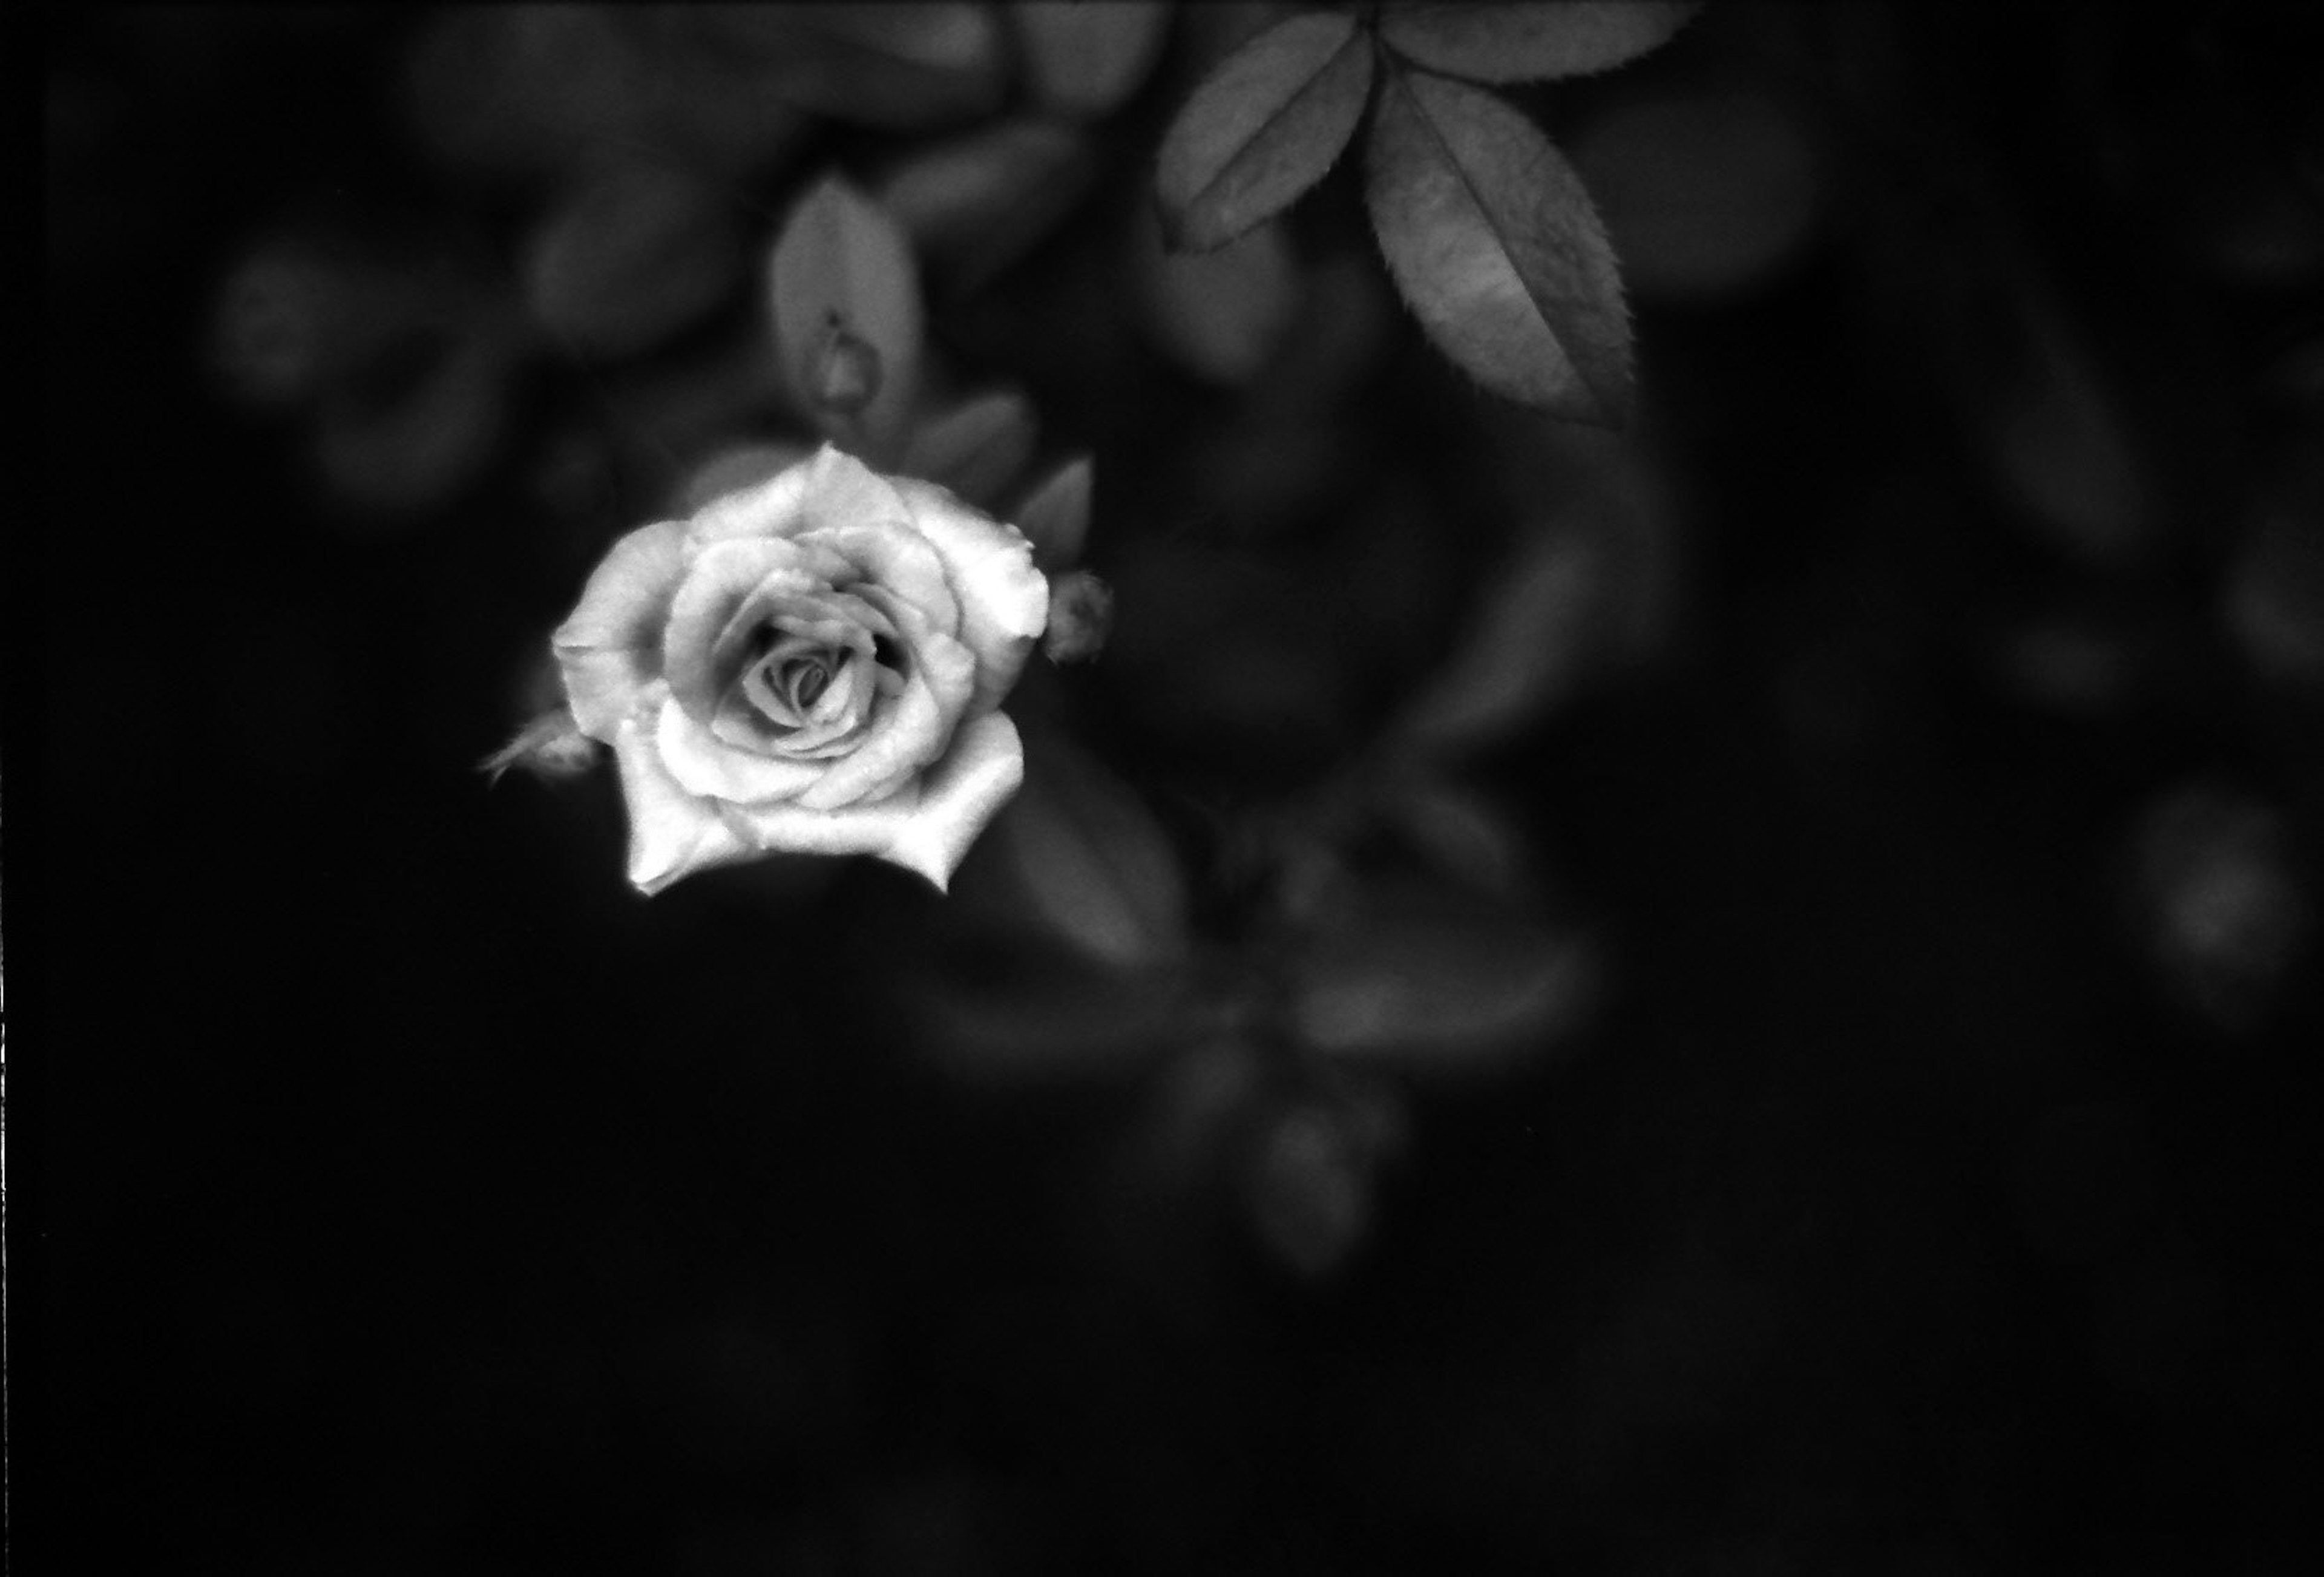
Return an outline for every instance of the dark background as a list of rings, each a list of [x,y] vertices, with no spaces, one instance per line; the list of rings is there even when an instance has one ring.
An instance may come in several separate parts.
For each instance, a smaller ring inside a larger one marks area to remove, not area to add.
[[[788,908],[713,878],[644,903],[619,881],[620,804],[608,773],[558,789],[474,770],[523,715],[516,678],[615,526],[653,507],[614,471],[584,530],[508,462],[384,524],[319,487],[298,434],[223,393],[210,338],[220,281],[258,226],[292,208],[356,213],[388,236],[466,224],[490,276],[522,219],[444,175],[398,134],[386,84],[421,23],[383,14],[112,10],[51,14],[45,49],[42,508],[10,527],[29,661],[10,686],[7,932],[20,1093],[12,1236],[16,1538],[28,1572],[167,1561],[257,1572],[1749,1572],[2292,1571],[2312,1556],[2319,1305],[2311,1065],[2323,623],[2318,31],[2286,7],[1714,8],[1669,67],[1781,95],[1818,151],[1821,229],[1778,273],[1708,300],[1640,292],[1641,383],[1677,517],[1685,590],[1654,659],[1587,689],[1485,763],[1598,935],[1611,985],[1570,1054],[1408,1105],[1409,1143],[1352,1255],[1320,1278],[1286,1270],[1222,1209],[1167,1249],[1139,1243],[1088,1185],[1139,1109],[1128,1084],[995,1093],[925,1066],[895,992],[937,901],[895,872],[849,867]],[[1190,439],[1235,413],[1134,364],[1022,351],[1013,368],[1133,498],[1201,464]],[[1990,428],[2054,329],[2126,436],[2030,464],[2080,499],[2135,462],[2138,530],[2078,540],[1995,480]],[[1350,467],[1456,465],[1471,402],[1399,317],[1390,362],[1342,433]],[[1134,664],[1077,691],[1088,736],[1143,788],[1180,754]],[[509,456],[585,397],[583,372],[533,369],[511,409]],[[1171,107],[1167,87],[1104,134],[1130,171]],[[1253,774],[1290,779],[1349,749],[1354,724]],[[1489,561],[1455,532],[1429,562],[1457,582]],[[2287,613],[2257,627],[2230,590],[2255,582]],[[1070,236],[1010,303],[1077,266]],[[801,155],[755,193],[761,213],[814,160]],[[1136,564],[1098,557],[1136,610]],[[1235,780],[1231,739],[1198,770]]]

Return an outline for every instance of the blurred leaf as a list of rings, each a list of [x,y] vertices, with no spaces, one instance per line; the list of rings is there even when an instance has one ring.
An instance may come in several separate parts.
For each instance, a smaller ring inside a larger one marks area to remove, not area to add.
[[[1087,456],[1081,456],[1064,465],[1031,490],[1009,518],[1034,545],[1037,563],[1047,571],[1054,571],[1079,561],[1091,519],[1094,467]]]
[[[1190,1046],[1157,1074],[1140,1115],[1136,1140],[1120,1154],[1130,1187],[1176,1206],[1190,1193],[1230,1168],[1222,1165],[1222,1151],[1248,1138],[1247,1128],[1267,1084],[1262,1054],[1240,1038],[1223,1037]]]
[[[1017,31],[1034,97],[1045,109],[1070,118],[1085,118],[1107,114],[1128,100],[1149,74],[1161,51],[1170,18],[1170,7],[1161,0],[1106,0],[1102,5],[1079,0],[1019,0],[1005,8]]]
[[[1172,973],[1125,973],[1110,968],[1059,965],[1052,960],[1035,969],[955,968],[917,981],[908,988],[923,1033],[915,1038],[916,1048],[963,1080],[1011,1084],[1120,1078],[1135,1074],[1182,1042],[1191,1021],[1181,981]]]
[[[586,357],[615,359],[652,348],[715,308],[741,277],[744,259],[725,198],[681,170],[641,159],[604,162],[587,171],[549,213],[528,241],[523,271],[525,300],[538,320]]]
[[[1176,852],[1136,794],[1101,765],[1061,738],[1043,735],[1029,749],[1025,785],[986,836],[996,845],[996,862],[1012,874],[1028,918],[1041,921],[1056,940],[1096,963],[1121,972],[1148,968],[1175,961],[1187,949],[1186,895]]]
[[[2142,817],[2134,840],[2134,876],[2145,939],[2172,991],[2221,1028],[2241,1033],[2257,1025],[2308,944],[2313,918],[2310,905],[2293,873],[2290,833],[2281,813],[2248,793],[2214,783],[2195,783],[2158,798]]]
[[[779,365],[751,336],[720,337],[683,356],[650,358],[613,372],[599,382],[604,403],[616,419],[608,431],[627,451],[623,462],[641,466],[654,477],[654,487],[676,490],[708,456],[741,442],[757,443],[771,420],[779,418],[787,395]]]
[[[961,290],[972,290],[1036,247],[1088,190],[1097,165],[1086,136],[1071,127],[1037,120],[1006,124],[919,152],[887,171],[874,188],[878,199],[902,224],[917,248]]]
[[[752,442],[724,449],[698,466],[685,479],[671,512],[690,515],[724,494],[761,483],[810,456],[810,451],[802,446],[779,442]]]
[[[2099,564],[2118,562],[2138,551],[2157,527],[2147,460],[2142,454],[2099,366],[2068,330],[2059,311],[2036,292],[2022,303],[2023,363],[1998,397],[1981,400],[1979,414],[1987,435],[1987,456],[2006,493],[2058,542]]]
[[[1480,891],[1513,900],[1526,897],[1530,858],[1525,837],[1508,814],[1478,791],[1451,782],[1417,783],[1394,803],[1393,816],[1409,840],[1434,866]]]
[[[791,210],[774,245],[770,271],[773,323],[785,382],[802,411],[842,443],[860,432],[877,448],[899,438],[913,407],[923,342],[923,307],[910,245],[894,218],[838,176],[831,174],[812,187]],[[871,350],[879,384],[859,412],[835,412],[824,403],[835,357],[852,338]]]
[[[1372,72],[1371,42],[1348,14],[1314,13],[1286,20],[1246,45],[1202,83],[1180,111],[1161,148],[1156,180],[1169,247],[1205,251],[1222,245],[1278,212],[1326,173],[1354,130],[1369,93]]]
[[[426,23],[406,64],[406,106],[423,143],[451,162],[499,174],[541,174],[558,169],[591,149],[634,135],[644,128],[652,101],[652,64],[641,54],[632,18],[613,8],[576,4],[445,10]]]
[[[981,508],[991,510],[1005,488],[1017,477],[1032,454],[1038,434],[1037,419],[1028,400],[1014,390],[1000,390],[979,394],[921,421],[907,446],[901,466],[903,473],[936,483]]]
[[[1392,1096],[1380,1092],[1363,1102],[1346,1099],[1303,1101],[1280,1113],[1258,1134],[1247,1161],[1245,1185],[1253,1230],[1270,1253],[1292,1271],[1309,1279],[1326,1276],[1346,1261],[1368,1234],[1372,1218],[1375,1176],[1386,1150],[1400,1137],[1403,1117]]]
[[[716,5],[690,8],[708,43],[752,62],[761,74],[766,91],[785,101],[842,122],[896,131],[920,130],[976,117],[998,108],[1007,91],[1007,59],[998,21],[989,6],[961,3],[871,3],[856,0],[852,4]]]
[[[2294,514],[2288,509],[2268,515],[2248,537],[2229,567],[2223,590],[2226,622],[2249,663],[2272,680],[2324,685],[2324,522]]]
[[[480,475],[499,443],[507,410],[506,358],[488,337],[416,340],[366,386],[343,388],[326,399],[317,413],[316,454],[324,479],[339,497],[365,509],[393,514],[424,511],[444,503]]]
[[[220,289],[212,331],[213,357],[231,392],[255,403],[283,403],[311,396],[348,364],[362,335],[362,325],[374,319],[384,290],[293,241],[263,244],[234,269]]]
[[[1699,8],[1692,0],[1456,0],[1452,3],[1391,4],[1383,9],[1379,26],[1382,37],[1396,51],[1431,69],[1478,81],[1505,83],[1559,78],[1604,71],[1633,60],[1666,42]]]
[[[1133,226],[1133,275],[1142,325],[1157,348],[1188,373],[1210,383],[1233,387],[1248,384],[1268,368],[1282,347],[1299,310],[1303,287],[1289,242],[1278,227],[1256,228],[1226,245],[1201,254],[1170,254],[1162,248],[1158,229],[1150,217],[1142,214]]]
[[[1399,289],[1438,347],[1491,391],[1571,419],[1618,428],[1626,421],[1631,399],[1630,335],[1615,256],[1578,176],[1526,117],[1481,89],[1420,73],[1394,71],[1384,87],[1370,149],[1368,198],[1379,244]]]
[[[1290,998],[1294,1028],[1305,1044],[1332,1056],[1421,1076],[1468,1077],[1537,1057],[1578,1025],[1595,992],[1598,968],[1580,937],[1546,927],[1509,906],[1434,885],[1395,883],[1344,897],[1336,918],[1294,969]]]
[[[1111,588],[1088,570],[1076,570],[1052,577],[1047,622],[1042,640],[1042,650],[1053,663],[1066,664],[1095,659],[1102,650],[1111,627],[1114,602]]]
[[[2134,696],[2140,677],[2140,654],[2132,634],[2112,621],[2083,609],[2033,616],[1997,634],[1987,659],[2001,683],[2028,704],[2069,715],[2098,715],[2120,710]]]
[[[1402,742],[1426,753],[1471,749],[1503,739],[1570,694],[1600,633],[1598,613],[1609,570],[1605,549],[1588,537],[1558,528],[1540,528],[1482,590],[1483,603],[1467,624],[1458,647],[1407,703],[1397,728]]]

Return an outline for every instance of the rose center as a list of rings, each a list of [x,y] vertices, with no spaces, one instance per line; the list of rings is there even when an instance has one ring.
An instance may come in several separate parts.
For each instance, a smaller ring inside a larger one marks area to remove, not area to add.
[[[830,667],[819,657],[791,663],[785,675],[784,688],[793,706],[802,712],[812,706],[827,687],[831,678]],[[844,654],[840,654],[835,660],[844,661]]]

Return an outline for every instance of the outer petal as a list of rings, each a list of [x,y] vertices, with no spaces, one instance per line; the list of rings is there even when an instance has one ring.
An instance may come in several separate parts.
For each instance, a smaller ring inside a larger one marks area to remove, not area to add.
[[[827,809],[884,796],[945,752],[973,690],[976,673],[972,654],[951,637],[923,629],[911,636],[912,669],[901,693],[891,698],[856,748],[833,761],[824,777],[799,797],[803,807]]]
[[[724,540],[702,549],[694,558],[673,597],[662,637],[661,665],[676,696],[690,713],[706,722],[713,716],[725,676],[717,672],[718,643],[735,614],[762,586],[794,595],[810,595],[821,583],[802,567],[800,549],[786,540]]]
[[[907,520],[854,525],[816,526],[801,539],[801,546],[826,549],[844,557],[855,571],[854,587],[875,586],[918,609],[930,626],[948,634],[957,630],[961,618],[948,566],[929,540]]]
[[[791,536],[802,521],[801,507],[807,492],[813,460],[809,459],[794,464],[763,481],[724,495],[703,507],[687,524],[687,536],[696,546],[738,537]]]
[[[944,560],[962,610],[959,637],[976,657],[979,677],[973,708],[985,711],[997,705],[1014,683],[1035,641],[1046,628],[1049,597],[1047,580],[1033,563],[1031,544],[1014,526],[991,519],[937,485],[900,478],[896,484],[912,508],[914,521]]]
[[[613,741],[631,827],[628,876],[632,884],[649,896],[695,872],[747,858],[755,852],[721,816],[714,803],[688,794],[661,764],[653,742],[638,721],[627,718],[619,725]]]
[[[646,526],[621,537],[592,574],[576,610],[552,634],[551,646],[561,669],[571,709],[582,731],[609,743],[621,718],[634,710],[643,689],[660,675],[662,627],[684,569],[685,523],[669,521]]]
[[[791,804],[742,808],[730,813],[764,851],[818,853],[868,853],[922,874],[941,890],[973,842],[1021,784],[1024,768],[1021,745],[1013,723],[994,712],[962,725],[943,761],[917,783],[879,801],[820,813]]]
[[[817,783],[829,770],[824,763],[787,760],[742,750],[724,742],[671,696],[660,706],[652,743],[669,776],[685,791],[714,800],[738,804],[792,798]]]
[[[914,518],[894,484],[828,443],[808,461],[806,491],[802,504],[802,531],[825,528],[887,524],[908,527]]]

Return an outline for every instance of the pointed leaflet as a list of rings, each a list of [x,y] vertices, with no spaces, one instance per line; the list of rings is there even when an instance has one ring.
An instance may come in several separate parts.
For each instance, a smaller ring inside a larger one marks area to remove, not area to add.
[[[872,382],[866,404],[844,415],[878,445],[899,433],[912,406],[923,339],[923,311],[915,262],[908,240],[893,217],[835,174],[817,182],[792,209],[776,243],[770,263],[771,310],[785,383],[801,410],[825,425],[827,435],[845,439],[846,433],[830,431],[835,415],[825,409],[836,352],[853,351]]]
[[[1044,108],[1072,119],[1108,114],[1129,99],[1144,81],[1159,55],[1170,21],[1169,9],[1158,0],[1109,0],[1101,5],[1083,0],[1021,0],[1004,14],[1014,23],[1032,93]]]
[[[1009,518],[1033,545],[1037,565],[1051,573],[1079,561],[1091,515],[1093,481],[1092,461],[1084,454],[1066,463],[1031,490]]]
[[[906,474],[937,484],[982,509],[992,509],[1001,493],[1016,477],[1032,454],[1038,432],[1036,415],[1025,396],[1011,390],[997,390],[980,394],[921,421],[908,443],[901,467]]]
[[[1139,324],[1157,348],[1185,371],[1206,382],[1231,387],[1247,385],[1267,370],[1285,345],[1299,314],[1305,283],[1291,243],[1282,226],[1261,226],[1207,253],[1174,254],[1165,250],[1157,226],[1137,225],[1132,237],[1131,278]]]
[[[1550,79],[1600,72],[1624,64],[1658,47],[1683,25],[1698,7],[1689,0],[1561,0],[1552,5],[1526,0],[1452,3],[1388,8],[1379,23],[1382,38],[1397,52],[1424,67],[1474,80],[1499,83]]]
[[[1070,125],[1029,119],[1000,124],[916,152],[885,171],[873,187],[876,199],[901,223],[920,254],[955,292],[967,293],[1034,248],[1067,216],[1089,188],[1098,168],[1089,136]]]
[[[1277,213],[1323,177],[1351,134],[1367,98],[1373,70],[1370,40],[1346,14],[1307,14],[1279,23],[1229,58],[1197,88],[1175,121],[1160,152],[1156,184],[1166,230],[1173,249],[1204,251],[1222,244]]]
[[[1041,925],[1056,941],[1100,966],[1132,972],[1174,962],[1187,952],[1187,893],[1176,854],[1165,833],[1135,792],[1090,756],[1059,737],[1037,736],[1020,792],[991,829],[998,865],[1009,872],[1016,886],[1015,916]]]
[[[1525,907],[1426,881],[1393,882],[1341,898],[1333,916],[1294,965],[1287,993],[1291,1028],[1304,1045],[1347,1065],[1370,1066],[1418,1077],[1457,1079],[1510,1067],[1554,1050],[1584,1021],[1599,992],[1601,972],[1594,950],[1582,935],[1545,923]]]
[[[1395,69],[1388,76],[1374,123],[1368,161],[1368,200],[1380,247],[1397,286],[1438,347],[1491,391],[1571,419],[1619,427],[1630,403],[1629,330],[1616,260],[1596,212],[1572,168],[1528,120],[1488,92],[1425,73]]]

